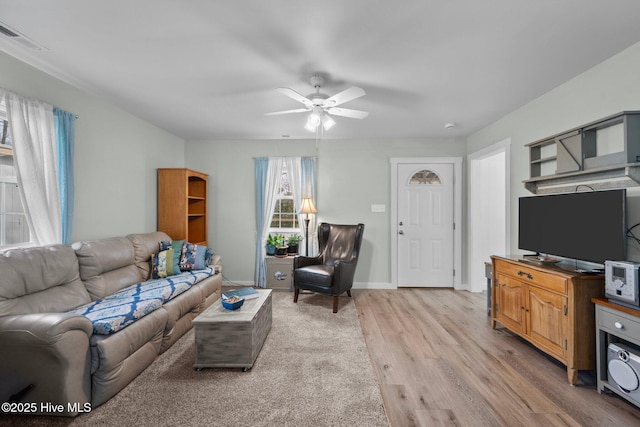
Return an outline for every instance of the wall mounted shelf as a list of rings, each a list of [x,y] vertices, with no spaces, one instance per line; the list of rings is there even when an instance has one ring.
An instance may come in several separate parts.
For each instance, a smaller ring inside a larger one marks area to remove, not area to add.
[[[640,185],[640,111],[625,111],[527,145],[529,149],[530,167],[530,179],[523,181],[527,190],[535,194],[554,193],[573,191],[583,185],[596,190],[622,188]]]

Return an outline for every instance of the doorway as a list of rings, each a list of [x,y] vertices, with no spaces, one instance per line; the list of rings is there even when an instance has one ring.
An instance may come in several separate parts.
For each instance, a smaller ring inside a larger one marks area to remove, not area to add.
[[[460,230],[461,214],[461,178],[462,158],[391,158],[391,189],[392,193],[391,210],[391,227],[392,283],[393,287],[459,287],[461,275],[461,235]]]
[[[470,292],[480,292],[486,289],[485,262],[491,262],[490,256],[496,254],[505,255],[510,253],[510,227],[511,219],[509,166],[510,162],[510,138],[500,142],[468,156],[468,222],[469,228],[468,255],[468,283]]]

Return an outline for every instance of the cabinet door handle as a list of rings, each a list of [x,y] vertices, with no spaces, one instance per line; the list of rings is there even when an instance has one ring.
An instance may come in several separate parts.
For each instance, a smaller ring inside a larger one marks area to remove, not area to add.
[[[624,325],[621,323],[616,321],[614,324],[614,326],[618,329],[624,329]]]
[[[529,273],[521,271],[518,271],[517,275],[518,274],[520,276],[524,276],[531,280],[533,279],[533,276]]]

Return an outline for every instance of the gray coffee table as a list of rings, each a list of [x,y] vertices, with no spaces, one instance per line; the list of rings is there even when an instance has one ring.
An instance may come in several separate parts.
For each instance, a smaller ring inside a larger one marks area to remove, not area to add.
[[[195,329],[195,359],[194,368],[199,369],[212,367],[237,367],[242,368],[246,371],[252,368],[271,327],[272,321],[272,303],[271,290],[258,289],[258,298],[246,300],[241,308],[233,311],[228,310],[223,307],[220,298],[192,321]]]

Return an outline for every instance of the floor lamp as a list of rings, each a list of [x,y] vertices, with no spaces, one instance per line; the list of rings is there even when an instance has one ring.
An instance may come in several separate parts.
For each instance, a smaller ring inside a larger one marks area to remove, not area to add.
[[[308,244],[309,224],[310,221],[309,214],[315,214],[317,211],[313,203],[312,198],[308,197],[303,199],[302,204],[300,211],[301,214],[305,214],[305,220],[304,218],[305,224],[305,256],[309,256]]]

